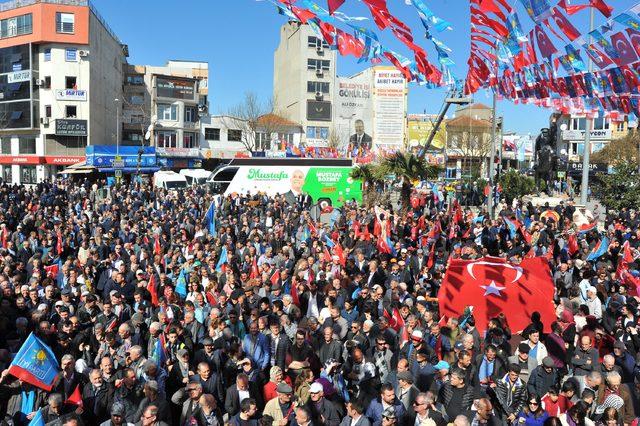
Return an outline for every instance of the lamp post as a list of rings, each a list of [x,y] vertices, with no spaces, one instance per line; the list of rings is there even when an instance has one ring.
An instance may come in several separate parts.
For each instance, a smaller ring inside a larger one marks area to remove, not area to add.
[[[120,99],[115,97],[114,101],[116,104],[116,119],[117,123],[116,134],[116,156],[119,157],[120,132]]]
[[[585,140],[583,158],[583,165],[581,185],[580,203],[585,206],[586,206],[588,196],[589,176],[590,142],[592,126],[592,118],[588,116],[586,117]],[[590,8],[590,33],[594,28],[594,8]],[[593,67],[593,61],[589,58],[588,67],[588,71],[591,72]],[[589,44],[591,44],[592,38],[590,35],[589,40]]]

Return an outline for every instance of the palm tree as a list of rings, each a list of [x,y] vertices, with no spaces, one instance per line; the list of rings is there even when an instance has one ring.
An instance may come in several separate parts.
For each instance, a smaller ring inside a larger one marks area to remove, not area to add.
[[[378,167],[371,164],[360,164],[352,169],[350,176],[353,179],[361,180],[363,184],[363,200],[365,205],[367,205],[371,199],[376,187],[383,182],[383,179],[380,177]]]
[[[432,179],[436,178],[439,173],[439,167],[428,164],[423,158],[420,158],[413,154],[407,153],[398,152],[384,159],[380,165],[380,172],[384,174],[393,174],[402,180],[401,195],[403,209],[407,210],[410,204],[410,199],[413,182],[417,180]]]

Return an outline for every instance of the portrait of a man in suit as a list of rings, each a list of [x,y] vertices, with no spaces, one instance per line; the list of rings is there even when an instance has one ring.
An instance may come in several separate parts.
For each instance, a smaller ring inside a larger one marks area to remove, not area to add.
[[[372,146],[372,140],[371,136],[365,133],[365,128],[363,120],[359,119],[355,121],[355,134],[351,135],[349,142],[353,148],[358,148],[364,150],[370,150]]]
[[[290,180],[291,189],[287,192],[284,195],[286,202],[291,205],[295,205],[297,203],[301,203],[305,201],[306,197],[302,189],[306,177],[305,172],[299,169],[295,169],[291,175]]]

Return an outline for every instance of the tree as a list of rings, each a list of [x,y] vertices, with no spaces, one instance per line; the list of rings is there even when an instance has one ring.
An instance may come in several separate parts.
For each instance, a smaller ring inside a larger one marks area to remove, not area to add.
[[[593,182],[594,194],[607,209],[619,210],[623,208],[632,209],[636,209],[640,203],[640,175],[638,171],[638,163],[634,160],[621,160],[615,166],[613,173],[606,175],[601,175]]]
[[[462,154],[463,158],[462,170],[465,169],[465,161],[468,161],[468,173],[473,178],[480,177],[482,165],[491,152],[491,133],[485,127],[459,126],[448,126],[447,129],[448,140],[447,149],[457,150]],[[474,163],[473,159],[479,160]]]
[[[502,194],[506,199],[509,204],[511,204],[512,200],[535,192],[535,180],[531,177],[525,175],[514,169],[511,169],[500,175],[499,183],[502,189]]]
[[[615,139],[610,142],[601,150],[595,153],[591,157],[591,161],[595,163],[605,163],[611,165],[616,165],[622,162],[629,161],[634,161],[638,162],[638,156],[640,145],[640,135],[636,132],[631,132],[626,134],[623,138]]]
[[[128,116],[129,124],[133,125],[137,124],[139,126],[141,139],[141,147],[145,147],[145,140],[150,127],[153,123],[154,119],[151,113],[150,105],[145,102],[137,103],[133,103],[125,96],[123,99],[123,112],[126,119]]]
[[[420,158],[413,154],[408,153],[396,152],[396,153],[384,159],[380,165],[377,172],[378,176],[382,175],[393,174],[402,180],[401,194],[403,209],[407,210],[410,204],[411,189],[413,185],[413,181],[436,178],[439,173],[439,167],[428,164],[423,158]]]
[[[275,103],[273,99],[266,102],[261,101],[254,92],[246,92],[242,101],[230,109],[228,113],[228,117],[223,117],[223,124],[228,128],[241,131],[241,142],[247,151],[252,152],[265,149],[266,143],[263,139],[271,141],[274,134],[281,133],[283,129],[287,127],[284,122],[285,120],[274,111],[274,107]]]
[[[369,206],[371,203],[377,187],[382,185],[384,181],[383,177],[379,175],[380,171],[379,166],[375,166],[371,164],[360,164],[351,170],[350,177],[354,179],[361,180],[363,185],[363,200],[365,205]]]

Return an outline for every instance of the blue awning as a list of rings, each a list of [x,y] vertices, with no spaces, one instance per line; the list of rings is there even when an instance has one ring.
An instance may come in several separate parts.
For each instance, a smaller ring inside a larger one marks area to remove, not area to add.
[[[139,171],[144,174],[155,173],[161,169],[158,167],[140,167],[139,169],[136,167],[125,167],[120,169],[110,168],[96,168],[97,172],[102,173],[113,173],[117,170],[122,170],[122,172],[127,174],[136,173]]]

